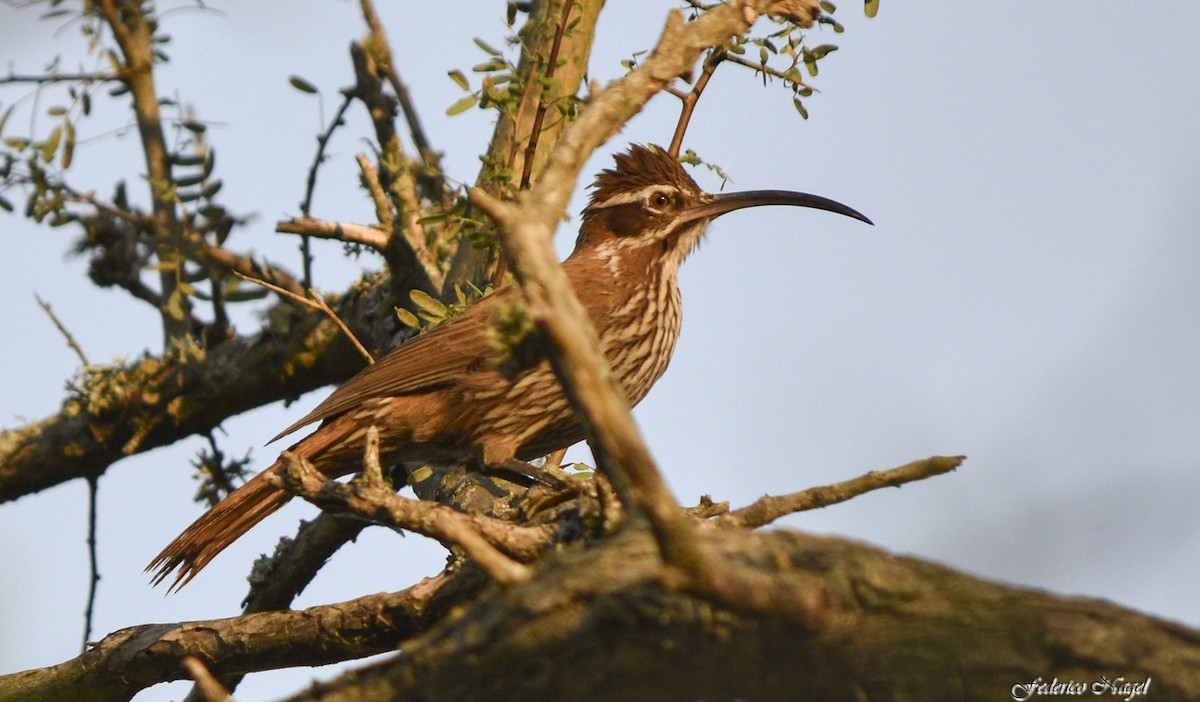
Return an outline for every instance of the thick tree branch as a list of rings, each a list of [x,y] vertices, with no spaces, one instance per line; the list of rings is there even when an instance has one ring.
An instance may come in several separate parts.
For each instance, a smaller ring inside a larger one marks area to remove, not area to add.
[[[0,503],[76,478],[101,475],[111,464],[127,456],[171,443],[194,434],[205,434],[230,416],[348,378],[363,364],[336,326],[323,316],[299,314],[291,304],[280,303],[268,316],[280,326],[266,328],[256,336],[229,341],[207,352],[203,362],[190,363],[172,358],[144,357],[130,364],[90,368],[57,414],[16,429],[0,431]],[[388,319],[376,313],[379,292],[343,299],[339,316],[351,321],[359,338],[373,339],[376,347],[386,347],[390,341],[380,331],[363,325],[362,318]]]
[[[513,588],[487,591],[463,609],[461,615],[402,645],[402,653],[289,699],[370,702],[399,699],[493,700],[504,699],[616,699],[639,702],[709,699],[799,700],[1008,700],[1014,685],[1055,677],[1091,683],[1102,678],[1150,681],[1149,700],[1200,699],[1200,632],[1096,600],[1063,597],[986,582],[941,567],[843,540],[792,533],[709,530],[705,545],[730,569],[748,572],[782,596],[814,604],[817,615],[801,619],[745,607],[742,600],[715,600],[662,589],[657,545],[644,533],[631,532],[585,549],[568,549],[539,569],[539,578]]]
[[[155,684],[190,677],[181,663],[187,655],[197,659],[212,672],[224,675],[299,666],[313,666],[368,656],[394,649],[399,642],[425,630],[446,614],[452,604],[479,591],[484,581],[476,572],[462,571],[450,575],[444,573],[396,593],[371,595],[346,602],[293,611],[275,611],[207,621],[143,625],[113,632],[79,657],[55,666],[0,676],[0,702],[50,702],[72,698],[92,702],[124,702],[140,690]]]

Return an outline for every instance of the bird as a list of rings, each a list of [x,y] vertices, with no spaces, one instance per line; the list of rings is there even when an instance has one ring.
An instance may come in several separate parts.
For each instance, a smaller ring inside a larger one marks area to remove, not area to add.
[[[319,421],[319,427],[288,450],[312,463],[321,474],[332,479],[359,471],[369,426],[378,427],[382,464],[462,465],[476,469],[509,469],[584,440],[585,432],[552,369],[536,329],[498,353],[496,322],[520,303],[520,290],[510,285],[498,288],[442,324],[407,341],[345,382],[310,412],[278,434],[272,442]],[[643,399],[670,362],[683,321],[678,268],[699,243],[712,219],[739,209],[769,205],[788,205],[824,210],[872,224],[865,215],[841,203],[819,196],[782,189],[710,194],[701,189],[676,159],[660,146],[633,144],[597,175],[582,216],[574,251],[560,264],[596,330],[604,354],[631,407]],[[171,590],[182,588],[228,546],[292,497],[271,478],[283,470],[279,459],[205,512],[162,550],[147,567],[155,586],[175,572]]]

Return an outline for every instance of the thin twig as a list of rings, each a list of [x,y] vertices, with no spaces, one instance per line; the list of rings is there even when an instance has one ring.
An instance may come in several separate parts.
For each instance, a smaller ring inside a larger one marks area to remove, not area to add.
[[[35,299],[39,305],[47,315],[60,333],[63,335],[69,347],[73,350],[80,360],[84,368],[90,368],[91,364],[82,348],[71,333],[57,316],[49,303],[43,300],[40,296],[35,293]]]
[[[434,174],[431,191],[425,194],[431,199],[436,200],[445,190],[445,184],[441,174],[439,154],[431,148],[413,104],[406,85],[399,77],[386,33],[370,0],[360,0],[363,15],[370,31],[377,41],[376,49],[385,52],[384,74],[393,89],[400,104],[411,137],[429,173]]]
[[[356,158],[362,177],[362,181],[371,197],[376,213],[376,217],[383,231],[389,234],[395,230],[394,217],[391,203],[380,179],[379,172],[370,161],[365,154],[359,153]],[[395,174],[391,174],[389,179],[394,178]]]
[[[544,89],[539,95],[538,103],[523,163],[520,190],[529,190],[534,158],[548,105],[544,97]],[[574,5],[574,0],[565,0],[562,10],[561,18],[556,28],[555,34],[547,61],[543,80],[550,82],[554,76],[562,43],[570,13]]]
[[[182,665],[196,684],[194,689],[198,691],[204,702],[232,702],[232,698],[224,687],[212,674],[199,658],[189,655],[183,658]]]
[[[548,105],[544,98],[545,90],[539,93],[538,102],[528,142],[526,146],[522,167],[522,173],[519,190],[524,191],[530,188],[534,160]],[[544,74],[544,80],[549,82],[554,76],[562,43],[570,13],[574,5],[574,0],[566,0],[563,5],[561,18],[556,27]],[[492,282],[493,288],[502,286],[506,270],[506,263],[503,251],[499,251]],[[531,79],[530,84],[536,83]]]
[[[787,76],[787,72],[735,55],[727,55],[725,59],[729,62],[744,66],[765,74],[809,89],[819,93],[819,90],[804,82],[795,80]]]
[[[252,280],[261,280],[272,283],[275,287],[288,290],[297,295],[306,289],[289,274],[272,265],[257,263],[247,256],[236,254],[221,247],[211,244],[197,236],[189,243],[192,248],[191,252],[197,259],[218,265],[237,275]]]
[[[80,82],[84,83],[116,81],[122,78],[120,73],[83,73],[60,73],[37,75],[9,74],[0,78],[0,85],[24,83],[50,84],[60,82]]]
[[[372,226],[315,219],[293,219],[276,222],[275,231],[282,233],[292,233],[306,236],[364,245],[381,252],[387,248],[388,234]]]
[[[694,86],[683,99],[683,106],[668,151],[672,157],[678,158],[683,138],[700,97],[719,64],[725,59],[727,53],[723,47],[717,47],[710,52],[704,63],[702,71]]]
[[[315,191],[317,175],[320,166],[325,160],[325,152],[329,142],[337,128],[343,125],[345,113],[353,102],[354,96],[348,93],[343,93],[343,100],[332,120],[326,128],[318,137],[318,146],[306,178],[305,194],[300,204],[301,213],[305,219],[311,217],[311,209]],[[301,241],[301,250],[303,261],[303,285],[307,288],[312,288],[311,262],[312,260],[308,237],[304,236]]]
[[[97,505],[98,477],[94,475],[88,475],[88,524],[87,545],[90,568],[90,573],[88,595],[84,614],[85,620],[82,648],[82,652],[86,653],[89,647],[94,613],[94,609],[100,578],[98,567],[97,544]]]
[[[323,312],[332,320],[352,343],[361,355],[370,363],[374,363],[374,358],[339,316],[328,305],[323,299],[312,290],[308,291],[309,297],[303,296],[281,287],[272,284],[264,280],[251,277],[234,270],[233,274],[245,280],[259,285],[298,303]]]
[[[886,487],[899,487],[904,484],[943,474],[955,470],[967,457],[961,456],[935,456],[917,461],[892,469],[879,472],[872,471],[856,478],[830,485],[815,487],[791,494],[776,496],[767,495],[747,506],[717,517],[711,522],[723,527],[736,527],[757,528],[771,523],[788,514],[820,508],[843,502],[868,492]]]

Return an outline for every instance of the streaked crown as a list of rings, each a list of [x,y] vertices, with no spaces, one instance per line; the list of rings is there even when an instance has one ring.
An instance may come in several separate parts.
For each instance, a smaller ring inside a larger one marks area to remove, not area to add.
[[[615,168],[607,169],[600,172],[593,184],[594,190],[586,211],[642,201],[647,193],[660,188],[669,188],[687,196],[698,197],[702,195],[702,191],[677,160],[660,146],[633,144],[627,152],[615,155]]]
[[[632,244],[634,240],[651,241],[673,236],[679,228],[681,215],[696,205],[706,202],[711,197],[702,191],[677,160],[661,147],[633,144],[628,151],[614,156],[615,167],[601,171],[594,182],[592,195],[583,215],[578,245],[588,242],[595,245],[612,237]]]

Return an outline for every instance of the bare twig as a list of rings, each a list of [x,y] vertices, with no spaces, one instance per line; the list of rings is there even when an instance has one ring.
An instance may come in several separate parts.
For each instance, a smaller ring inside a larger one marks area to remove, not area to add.
[[[197,236],[190,243],[192,247],[191,253],[198,259],[214,264],[248,280],[268,282],[276,289],[285,289],[295,294],[301,293],[306,289],[289,274],[275,266],[257,262],[247,256],[236,254],[221,247],[211,244]]]
[[[238,277],[273,291],[293,301],[324,313],[332,320],[352,343],[360,354],[370,363],[374,363],[374,358],[343,321],[321,297],[312,290],[308,290],[309,296],[300,295],[290,290],[272,284],[264,280],[248,276],[237,271],[233,271]]]
[[[371,34],[376,40],[375,51],[382,53],[383,72],[396,94],[412,139],[426,167],[427,175],[431,177],[429,191],[426,196],[436,201],[445,190],[445,184],[441,174],[439,154],[431,148],[413,104],[406,85],[400,78],[397,71],[386,33],[370,0],[360,0],[363,15]]]
[[[300,204],[301,215],[306,219],[311,217],[311,209],[314,196],[318,171],[325,158],[325,154],[328,144],[337,128],[343,125],[345,113],[353,102],[354,98],[353,94],[343,92],[343,99],[333,118],[324,131],[318,137],[318,146],[307,174],[304,197]],[[311,264],[312,259],[309,244],[308,236],[304,236],[301,241],[301,250],[303,262],[303,285],[307,288],[312,287]]]
[[[364,245],[378,251],[386,250],[388,235],[384,232],[371,226],[314,219],[293,219],[277,222],[275,228],[276,232],[299,234],[318,238],[329,239]]]
[[[84,368],[90,368],[91,364],[82,348],[71,333],[57,316],[49,303],[44,300],[35,293],[35,299],[39,305],[47,315],[60,333],[63,335],[68,345],[75,353],[80,360]]]
[[[196,683],[195,689],[199,691],[200,697],[205,702],[232,702],[232,698],[228,692],[212,674],[199,658],[190,655],[184,657],[182,663],[189,675]]]
[[[467,515],[444,505],[401,497],[384,481],[379,460],[378,430],[372,426],[368,432],[363,472],[347,485],[327,479],[302,457],[286,451],[281,454],[284,470],[279,479],[286,488],[325,510],[350,513],[363,518],[425,535],[459,547],[499,583],[512,584],[528,580],[530,573],[529,568],[514,557],[530,561],[551,543],[553,534],[550,526],[534,527],[521,526],[480,515]]]
[[[723,527],[739,527],[758,528],[789,514],[820,508],[848,500],[870,491],[886,487],[899,487],[904,484],[943,474],[955,470],[967,457],[961,456],[934,456],[881,472],[872,471],[856,478],[830,485],[811,488],[799,492],[778,496],[764,496],[752,504],[715,518],[712,522]]]
[[[121,80],[121,73],[100,72],[96,73],[82,72],[77,73],[27,74],[17,74],[11,73],[0,78],[0,85],[27,83],[48,84],[60,82],[70,82],[95,83]]]
[[[359,166],[363,181],[374,205],[376,213],[376,217],[380,224],[383,231],[389,234],[395,230],[394,217],[391,203],[380,179],[378,171],[364,154],[360,153],[355,156]]]
[[[82,649],[82,653],[88,650],[91,634],[95,603],[100,577],[98,566],[97,543],[97,505],[98,477],[92,474],[88,479],[88,523],[87,546],[90,570],[87,602],[84,614],[85,618]]]
[[[723,47],[717,47],[710,52],[704,63],[702,71],[692,88],[683,99],[683,106],[668,151],[672,157],[678,158],[683,138],[700,97],[719,64],[725,59],[727,53]]]

